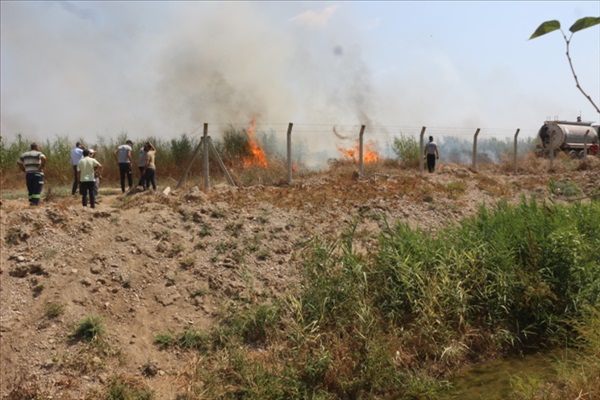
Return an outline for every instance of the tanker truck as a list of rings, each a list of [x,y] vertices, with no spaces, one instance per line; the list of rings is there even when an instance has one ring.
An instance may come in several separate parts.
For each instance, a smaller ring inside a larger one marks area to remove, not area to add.
[[[555,154],[560,151],[566,152],[572,158],[584,158],[586,147],[588,155],[598,155],[599,151],[599,126],[597,123],[576,121],[578,122],[564,121],[545,121],[543,125],[538,132],[538,155],[547,157],[553,149]]]

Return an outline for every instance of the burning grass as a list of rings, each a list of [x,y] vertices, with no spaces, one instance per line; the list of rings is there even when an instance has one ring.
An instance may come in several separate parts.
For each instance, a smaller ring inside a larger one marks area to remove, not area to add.
[[[278,151],[281,147],[275,135],[257,131],[256,119],[252,118],[247,128],[240,130],[231,125],[224,131],[221,140],[215,140],[214,147],[236,183],[243,186],[256,185],[282,185],[287,181],[287,161]],[[137,143],[152,142],[156,148],[157,180],[159,186],[173,185],[181,179],[188,169],[196,181],[203,179],[204,155],[195,153],[200,141],[200,137],[183,134],[179,137],[166,140],[151,137],[137,140],[132,156],[134,160],[133,177],[136,182],[140,178],[136,163],[138,150]],[[376,141],[365,141],[363,148],[363,178],[376,173],[384,173],[388,167],[411,171],[419,171],[421,159],[418,143],[414,138],[402,136],[393,140],[391,150],[395,158],[384,158]],[[47,188],[69,185],[73,178],[72,168],[68,161],[70,152],[74,144],[66,136],[60,136],[42,143],[42,150],[48,158],[45,181]],[[550,160],[538,157],[532,152],[519,154],[518,172],[524,174],[561,173],[578,170],[594,171],[600,168],[598,157],[590,157],[586,160],[574,160],[562,153],[557,154],[551,169]],[[15,141],[9,144],[2,140],[0,151],[1,168],[0,183],[3,188],[24,187],[23,176],[16,166],[17,159],[29,147],[29,140],[19,135]],[[98,139],[97,143],[85,143],[97,151],[97,159],[102,163],[104,179],[100,189],[118,186],[119,174],[113,151],[128,138],[127,133],[122,133],[114,140]],[[489,156],[481,158],[487,161],[478,163],[478,171],[490,170],[508,174],[514,173],[513,159],[506,143],[492,140],[488,147],[480,143],[480,148]],[[359,142],[349,148],[338,146],[340,157],[328,161],[329,170],[346,168],[353,179],[358,178],[356,168],[359,161]],[[440,172],[449,160],[471,160],[464,152],[472,146],[449,139],[442,146]],[[305,148],[301,143],[294,154],[293,176],[300,176],[309,173],[303,163]],[[209,157],[210,180],[216,183],[225,182],[226,178],[217,160],[212,153]]]

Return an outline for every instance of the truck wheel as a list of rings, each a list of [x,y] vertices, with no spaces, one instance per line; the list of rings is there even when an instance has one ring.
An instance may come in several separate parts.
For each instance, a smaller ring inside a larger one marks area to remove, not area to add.
[[[569,150],[569,154],[568,152],[570,158],[573,159],[577,158],[578,156],[576,151],[575,150],[571,150],[570,152]]]

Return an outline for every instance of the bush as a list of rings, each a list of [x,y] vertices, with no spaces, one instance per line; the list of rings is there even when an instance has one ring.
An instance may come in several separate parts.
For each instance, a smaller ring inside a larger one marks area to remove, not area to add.
[[[113,377],[109,382],[104,399],[107,400],[150,400],[154,398],[154,393],[150,390],[141,382],[133,378],[119,377]]]
[[[393,142],[391,148],[395,155],[403,162],[405,166],[413,168],[419,167],[421,158],[420,146],[416,139],[412,137],[406,137],[401,134],[400,138],[394,136]]]
[[[105,333],[105,329],[102,320],[99,316],[89,316],[82,319],[75,328],[74,332],[69,335],[69,340],[73,342],[82,341],[91,341],[96,339],[100,337]]]
[[[46,316],[49,318],[56,318],[64,314],[64,305],[60,303],[56,302],[52,302],[47,304],[46,305]]]

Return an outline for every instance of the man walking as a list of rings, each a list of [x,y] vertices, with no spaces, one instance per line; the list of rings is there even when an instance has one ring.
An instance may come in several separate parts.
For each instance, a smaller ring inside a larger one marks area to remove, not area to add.
[[[44,170],[46,162],[46,157],[40,150],[40,146],[36,143],[32,143],[29,150],[22,155],[17,162],[20,170],[26,173],[26,183],[28,191],[28,197],[30,206],[38,206],[41,198],[41,194],[44,183]]]
[[[122,192],[123,194],[125,191],[125,177],[127,176],[128,185],[130,190],[132,188],[133,182],[131,166],[131,157],[133,141],[127,139],[124,145],[120,145],[114,153],[117,160],[119,166],[120,180]]]
[[[439,159],[438,145],[434,141],[433,136],[429,136],[429,142],[425,146],[425,152],[427,163],[429,173],[433,173],[435,169],[436,160]]]
[[[70,156],[70,161],[73,168],[73,175],[74,175],[72,187],[72,195],[76,194],[78,186],[78,178],[77,167],[78,163],[83,157],[83,150],[80,142],[77,142],[75,148],[71,151]]]
[[[101,173],[102,166],[96,159],[89,156],[90,153],[88,149],[83,150],[83,157],[79,162],[77,166],[78,173],[78,177],[80,184],[80,191],[82,195],[82,205],[87,208],[88,200],[88,194],[89,196],[91,208],[95,208],[96,201],[95,180],[95,172]]]

